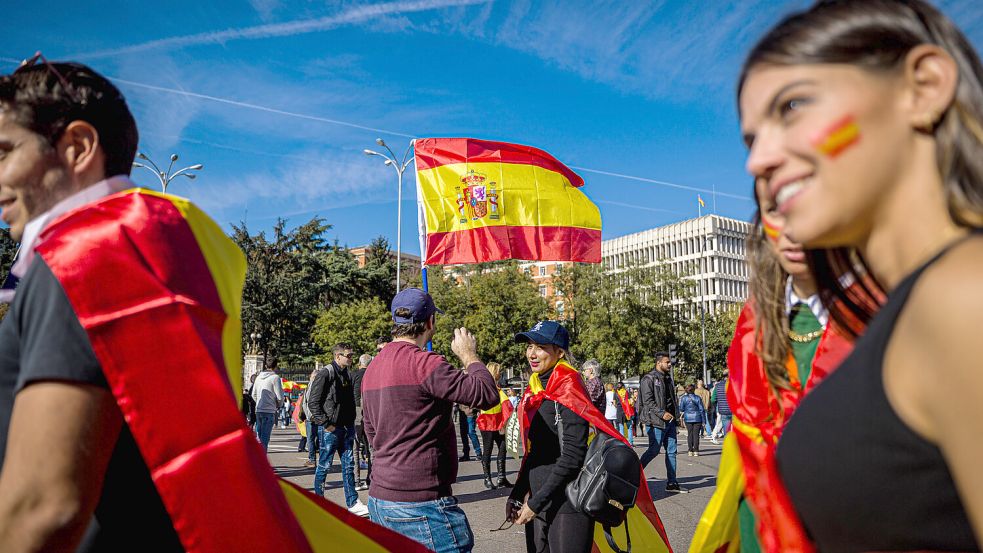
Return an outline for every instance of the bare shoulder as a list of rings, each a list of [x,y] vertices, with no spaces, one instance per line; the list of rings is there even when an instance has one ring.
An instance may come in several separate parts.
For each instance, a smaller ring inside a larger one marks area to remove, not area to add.
[[[905,317],[916,319],[918,328],[933,337],[944,340],[948,343],[973,342],[965,345],[983,347],[983,340],[971,339],[980,336],[983,324],[983,237],[974,237],[956,247],[935,264],[927,269],[916,284],[905,308]]]

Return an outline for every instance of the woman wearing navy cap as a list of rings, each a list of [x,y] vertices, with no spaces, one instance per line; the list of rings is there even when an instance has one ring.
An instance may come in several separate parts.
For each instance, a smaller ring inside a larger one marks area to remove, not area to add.
[[[507,519],[520,524],[526,524],[526,543],[528,552],[589,552],[593,543],[594,521],[586,515],[577,511],[566,499],[565,488],[581,470],[586,455],[589,426],[587,421],[569,408],[544,396],[543,391],[550,386],[551,379],[568,379],[573,375],[586,396],[580,376],[571,365],[577,363],[569,352],[569,338],[566,330],[556,321],[542,321],[526,332],[515,335],[516,343],[526,342],[526,357],[532,373],[528,387],[519,406],[526,448],[526,455],[507,505]]]

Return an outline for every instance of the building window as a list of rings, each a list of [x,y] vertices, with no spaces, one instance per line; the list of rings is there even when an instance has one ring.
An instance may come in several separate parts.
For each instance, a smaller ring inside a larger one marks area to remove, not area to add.
[[[539,276],[546,276],[546,267],[544,266],[540,266],[539,269]]]
[[[546,297],[547,295],[547,286],[545,285],[540,285],[539,288],[539,292],[542,297]]]
[[[564,313],[564,309],[565,307],[564,302],[560,301],[559,301],[557,302],[556,303],[556,311],[558,315],[558,316],[562,317]]]

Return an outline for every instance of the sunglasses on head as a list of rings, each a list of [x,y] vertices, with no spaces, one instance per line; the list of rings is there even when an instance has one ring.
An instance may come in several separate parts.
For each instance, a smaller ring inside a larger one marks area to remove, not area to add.
[[[36,65],[38,61],[42,62],[48,72],[54,75],[59,81],[63,88],[75,102],[84,105],[86,102],[84,98],[81,98],[76,90],[58,69],[45,58],[41,51],[37,51],[33,56],[23,61],[18,68],[18,71]]]

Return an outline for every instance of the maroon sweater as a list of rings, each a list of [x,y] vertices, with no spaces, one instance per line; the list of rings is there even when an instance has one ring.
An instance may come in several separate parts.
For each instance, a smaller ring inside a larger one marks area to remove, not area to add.
[[[498,404],[499,398],[496,383],[484,365],[478,361],[467,367],[467,373],[453,367],[440,355],[422,350],[411,343],[397,341],[387,344],[369,365],[362,382],[362,403],[365,433],[373,450],[370,496],[387,501],[410,502],[428,501],[452,495],[451,486],[456,480],[458,467],[456,434],[452,420],[452,404],[458,403],[486,410]]]

